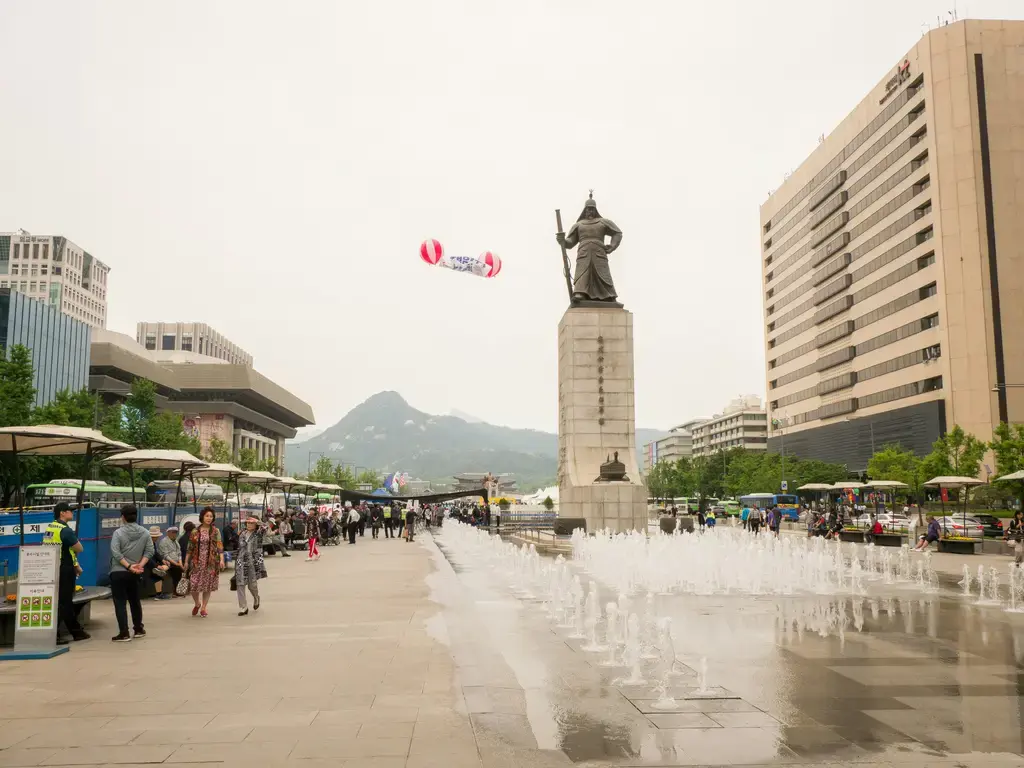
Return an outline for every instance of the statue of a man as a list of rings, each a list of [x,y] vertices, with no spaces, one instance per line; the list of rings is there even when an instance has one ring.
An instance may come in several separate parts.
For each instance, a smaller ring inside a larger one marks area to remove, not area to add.
[[[566,248],[578,247],[571,297],[573,302],[584,300],[615,303],[617,296],[611,274],[608,255],[618,248],[622,239],[622,231],[610,220],[599,215],[592,191],[580,216],[567,234],[559,232],[556,237],[560,245]],[[605,237],[610,237],[610,243],[605,243]]]

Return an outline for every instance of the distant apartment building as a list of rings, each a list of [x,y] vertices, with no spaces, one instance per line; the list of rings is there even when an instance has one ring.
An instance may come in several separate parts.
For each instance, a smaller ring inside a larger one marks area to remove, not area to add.
[[[784,439],[787,453],[846,464],[852,472],[865,469],[873,451],[894,442],[921,455],[954,423],[986,441],[999,421],[1024,423],[1024,237],[1021,232],[1024,188],[1024,21],[968,20],[932,29],[892,61],[892,68],[761,207],[761,260],[771,448],[778,451]]]
[[[253,356],[205,323],[187,322],[139,322],[137,326],[136,341],[149,351],[173,351],[188,352],[225,361],[237,365],[253,366]]]
[[[655,441],[649,442],[643,446],[643,465],[642,469],[645,474],[649,473],[654,466],[660,462],[674,463],[682,458],[690,458],[693,453],[693,436],[692,431],[695,426],[704,423],[708,419],[701,418],[691,420],[672,428],[668,435]]]
[[[64,236],[54,235],[34,235],[24,230],[0,233],[0,289],[7,288],[47,304],[64,314],[95,328],[105,328],[107,319],[107,290],[109,267]]]
[[[741,448],[752,451],[766,451],[768,434],[767,414],[760,397],[752,394],[735,399],[720,414],[692,427],[692,452],[694,456],[706,456],[735,448]]]

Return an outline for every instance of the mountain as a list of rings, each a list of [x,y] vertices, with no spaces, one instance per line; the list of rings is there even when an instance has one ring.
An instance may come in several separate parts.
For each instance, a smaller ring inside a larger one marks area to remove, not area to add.
[[[448,480],[458,472],[515,473],[522,491],[554,483],[557,463],[557,436],[553,433],[491,425],[484,422],[471,422],[461,415],[431,415],[413,408],[396,391],[385,391],[374,395],[353,409],[336,424],[315,437],[287,445],[285,467],[287,474],[304,473],[320,452],[335,462],[340,461],[381,471],[403,471],[414,477],[432,480]],[[666,433],[654,430],[636,430],[639,444]]]
[[[464,412],[457,409],[452,409],[449,415],[463,420],[469,423],[482,423],[483,420],[470,414]]]

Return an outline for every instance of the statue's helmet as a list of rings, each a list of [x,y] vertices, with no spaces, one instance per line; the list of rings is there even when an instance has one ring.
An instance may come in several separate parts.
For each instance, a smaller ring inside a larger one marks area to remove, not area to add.
[[[584,205],[584,208],[577,221],[587,218],[587,211],[591,209],[596,217],[600,218],[600,215],[597,209],[596,202],[593,196],[593,190],[590,190],[590,194]]]

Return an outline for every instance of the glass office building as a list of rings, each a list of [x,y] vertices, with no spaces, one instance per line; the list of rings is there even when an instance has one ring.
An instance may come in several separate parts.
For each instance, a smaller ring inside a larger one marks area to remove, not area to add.
[[[34,370],[34,386],[36,390],[36,405],[49,403],[60,390],[76,391],[87,386],[88,379],[91,333],[89,325],[62,313],[58,309],[9,289],[0,288],[0,349],[6,350],[20,343],[31,351]]]

